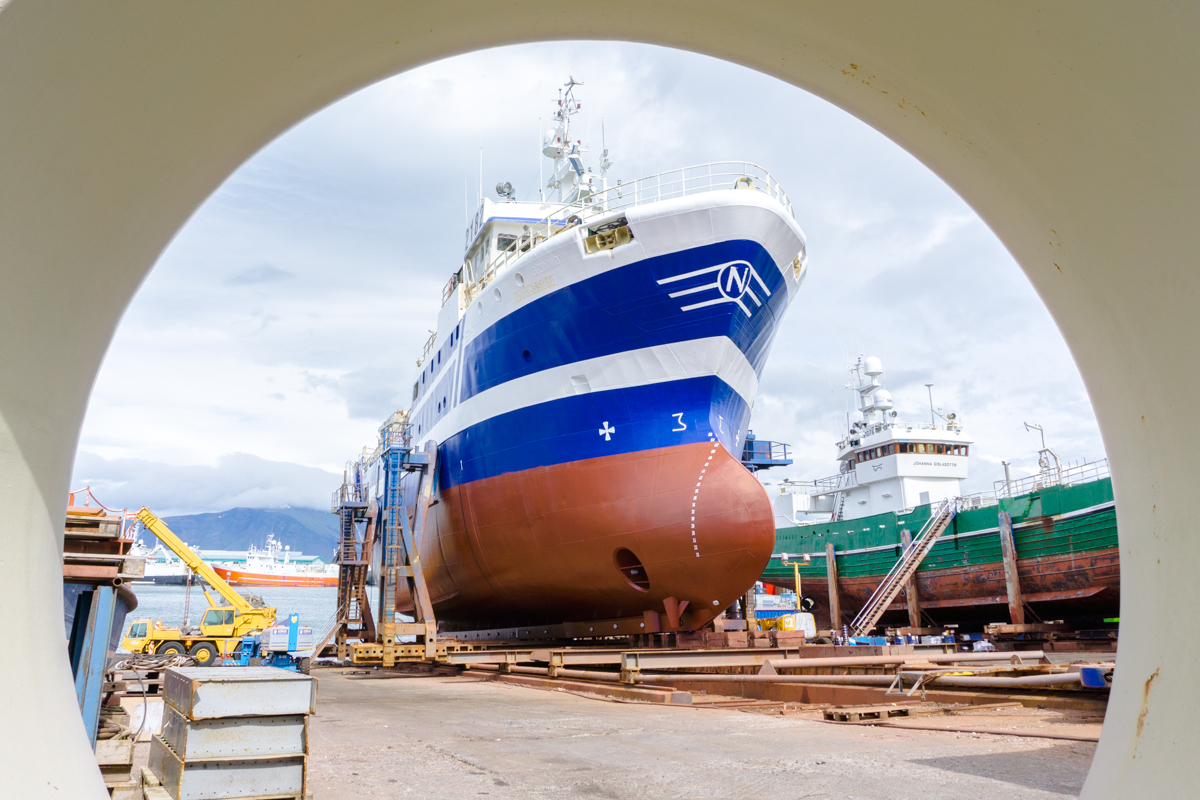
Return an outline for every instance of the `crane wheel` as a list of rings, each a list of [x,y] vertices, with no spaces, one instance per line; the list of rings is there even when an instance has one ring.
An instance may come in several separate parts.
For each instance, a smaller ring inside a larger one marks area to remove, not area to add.
[[[311,663],[311,657],[303,657],[300,662],[299,669],[300,673],[306,675],[310,675]]]
[[[218,652],[216,647],[212,644],[208,642],[200,642],[193,645],[190,651],[190,655],[195,658],[199,666],[213,666],[218,660]]]
[[[187,651],[183,644],[179,642],[166,642],[157,649],[156,654],[166,655],[185,654]]]

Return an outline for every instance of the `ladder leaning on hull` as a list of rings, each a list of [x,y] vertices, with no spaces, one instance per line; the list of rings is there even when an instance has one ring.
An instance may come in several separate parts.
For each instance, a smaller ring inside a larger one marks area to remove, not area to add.
[[[950,498],[938,504],[923,528],[895,564],[850,625],[852,636],[863,636],[873,629],[892,602],[916,571],[939,538],[947,529],[957,513],[959,502],[958,498]]]

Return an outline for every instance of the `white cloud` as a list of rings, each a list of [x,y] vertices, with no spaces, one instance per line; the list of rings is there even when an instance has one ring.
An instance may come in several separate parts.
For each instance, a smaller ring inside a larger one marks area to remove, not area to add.
[[[442,285],[461,260],[465,207],[475,205],[483,144],[483,189],[511,180],[520,199],[537,191],[539,143],[559,87],[569,74],[584,82],[578,130],[600,150],[601,119],[616,178],[629,179],[686,165],[729,159],[759,162],[780,179],[809,238],[810,276],[780,332],[762,380],[753,426],[760,437],[792,442],[798,462],[786,475],[811,478],[833,472],[834,445],[845,418],[844,366],[863,349],[883,358],[898,410],[909,417],[928,414],[924,383],[934,382],[935,402],[959,413],[976,442],[971,487],[984,488],[999,475],[1001,458],[1031,467],[1036,441],[1020,427],[1023,420],[1045,423],[1050,440],[1065,457],[1102,456],[1102,446],[1081,380],[1055,325],[1008,253],[965,203],[934,175],[885,137],[816,97],[746,69],[697,55],[646,46],[609,43],[556,43],[498,49],[439,62],[366,88],[289,131],[243,166],[203,205],[163,255],[124,317],[95,388],[82,435],[76,479],[117,481],[135,506],[138,491],[155,497],[154,470],[123,472],[126,459],[197,470],[196,481],[214,470],[248,483],[244,493],[232,484],[172,510],[211,510],[217,498],[257,498],[267,506],[284,487],[260,488],[230,452],[340,475],[344,463],[373,441],[383,416],[408,403],[415,358],[436,318]]]
[[[76,457],[75,474],[79,485],[90,485],[98,499],[108,507],[137,509],[145,505],[160,516],[207,511],[219,511],[237,507],[279,507],[284,506],[324,508],[341,481],[341,475],[292,463],[268,461],[253,455],[238,453],[222,456],[215,464],[179,466],[133,458],[107,460],[82,450]]]
[[[224,284],[234,286],[268,283],[275,283],[293,278],[294,274],[287,270],[281,269],[269,264],[261,264],[246,268],[238,271],[225,279]]]

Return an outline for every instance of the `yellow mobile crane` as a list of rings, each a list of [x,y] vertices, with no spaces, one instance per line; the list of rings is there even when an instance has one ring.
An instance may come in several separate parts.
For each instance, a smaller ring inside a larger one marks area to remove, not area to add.
[[[219,656],[229,654],[240,646],[245,636],[256,634],[274,626],[277,609],[252,603],[236,591],[171,531],[165,523],[146,508],[142,508],[137,515],[139,520],[168,548],[178,555],[187,567],[207,582],[229,605],[219,606],[208,590],[203,590],[209,605],[199,627],[172,628],[163,626],[160,620],[139,619],[131,622],[121,645],[133,653],[189,653],[203,666],[215,663]]]

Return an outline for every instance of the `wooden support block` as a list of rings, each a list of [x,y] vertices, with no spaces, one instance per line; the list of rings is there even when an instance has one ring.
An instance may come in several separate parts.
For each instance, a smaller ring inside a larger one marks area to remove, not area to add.
[[[1021,594],[1021,590],[1017,568],[1017,557],[1013,535],[1011,514],[1001,511],[999,515],[999,527],[1002,550],[1007,596],[1011,623],[1015,625],[1024,624],[1024,607]]]
[[[895,705],[876,705],[872,706],[855,706],[828,708],[824,710],[823,715],[826,720],[856,723],[862,721],[877,721],[899,716],[910,716],[915,710],[915,706]]]
[[[753,629],[757,626],[756,609],[756,595],[754,587],[753,587],[743,596],[744,612],[744,617],[746,621],[748,629]]]
[[[142,800],[143,796],[143,789],[137,781],[129,780],[118,783],[106,783],[110,793],[111,800]]]
[[[804,646],[805,638],[803,631],[770,631],[770,646],[777,648],[798,648]]]
[[[133,741],[128,739],[103,739],[97,741],[95,750],[97,763],[100,767],[119,766],[130,766],[133,761]]]
[[[831,627],[835,632],[839,630],[842,624],[841,617],[840,600],[838,592],[838,575],[834,545],[830,542],[826,546],[826,556],[828,591]]]
[[[907,582],[905,587],[906,603],[910,627],[916,628],[921,626],[921,616],[915,571]],[[903,550],[906,554],[912,543],[911,531],[907,529],[902,529],[901,536]]]

